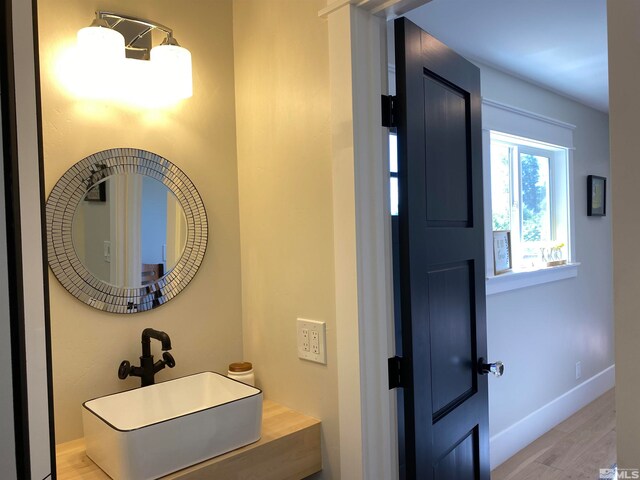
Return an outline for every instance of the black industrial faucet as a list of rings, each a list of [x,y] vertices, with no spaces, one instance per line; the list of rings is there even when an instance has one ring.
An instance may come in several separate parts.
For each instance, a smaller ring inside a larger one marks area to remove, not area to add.
[[[150,328],[146,328],[142,333],[141,341],[142,345],[142,355],[140,358],[141,366],[131,366],[130,362],[125,360],[121,363],[118,372],[118,377],[123,380],[129,376],[141,377],[141,387],[155,384],[154,375],[166,366],[172,369],[175,365],[175,361],[173,357],[167,350],[171,350],[171,341],[168,335],[164,332]],[[151,338],[161,341],[163,354],[163,360],[159,360],[154,363],[151,353]]]

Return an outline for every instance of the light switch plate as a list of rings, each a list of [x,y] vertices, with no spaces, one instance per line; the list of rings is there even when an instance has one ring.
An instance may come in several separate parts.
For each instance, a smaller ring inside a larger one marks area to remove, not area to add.
[[[326,364],[326,327],[325,322],[298,318],[297,321],[297,343],[298,357],[307,360],[323,364]]]
[[[111,257],[111,242],[107,240],[106,239],[103,243],[103,251],[104,261],[108,263],[110,263]]]

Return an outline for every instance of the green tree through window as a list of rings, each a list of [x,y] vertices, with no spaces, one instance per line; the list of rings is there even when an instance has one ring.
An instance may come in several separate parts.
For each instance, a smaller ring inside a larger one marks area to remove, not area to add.
[[[550,232],[549,191],[549,158],[527,154],[520,154],[521,182],[522,222],[521,239],[526,242],[548,241]]]
[[[544,252],[554,248],[561,251],[562,257],[558,261],[570,261],[569,214],[570,199],[569,190],[569,158],[567,149],[530,139],[492,131],[490,135],[490,171],[491,223],[492,231],[510,231],[513,267],[516,272],[548,267],[550,262]]]
[[[492,187],[492,218],[494,231],[505,230],[511,230],[511,191],[510,178],[512,149],[507,145],[500,143],[493,143],[491,147],[492,169],[491,167]]]

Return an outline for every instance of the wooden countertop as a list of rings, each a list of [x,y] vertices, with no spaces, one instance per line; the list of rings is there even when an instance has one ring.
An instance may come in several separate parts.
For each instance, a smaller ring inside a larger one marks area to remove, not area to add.
[[[263,406],[262,436],[259,441],[163,477],[166,480],[210,480],[214,479],[229,480],[237,479],[284,480],[295,480],[302,479],[321,470],[320,421],[289,409],[271,401],[265,400]],[[57,445],[56,451],[57,469],[58,480],[110,480],[108,476],[85,455],[84,438],[66,443]]]

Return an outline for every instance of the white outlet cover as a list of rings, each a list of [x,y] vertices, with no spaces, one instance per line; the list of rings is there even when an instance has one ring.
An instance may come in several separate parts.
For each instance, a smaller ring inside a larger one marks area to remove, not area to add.
[[[299,358],[323,364],[326,364],[326,322],[297,318],[297,349]],[[313,344],[309,349],[309,343],[315,343],[316,334],[318,341],[318,351],[314,352]],[[303,334],[303,330],[309,331],[309,335],[306,339]]]

